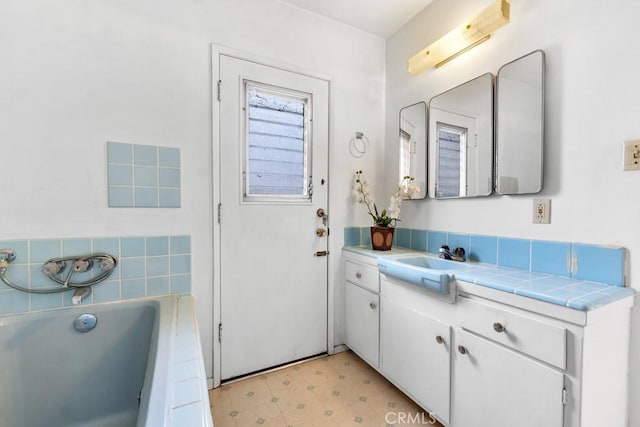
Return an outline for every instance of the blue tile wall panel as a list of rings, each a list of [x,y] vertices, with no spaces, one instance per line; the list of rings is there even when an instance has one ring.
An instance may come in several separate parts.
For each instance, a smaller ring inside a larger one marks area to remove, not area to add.
[[[107,142],[107,168],[108,202],[109,207],[169,208],[181,208],[181,176],[180,149],[176,148],[109,142]]]

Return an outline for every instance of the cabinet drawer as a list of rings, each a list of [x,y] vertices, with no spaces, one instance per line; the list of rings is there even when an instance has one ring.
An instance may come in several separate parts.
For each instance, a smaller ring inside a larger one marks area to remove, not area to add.
[[[566,329],[510,310],[467,298],[458,298],[458,318],[460,325],[465,329],[543,361],[562,369],[566,369]]]
[[[367,266],[349,261],[345,261],[345,276],[346,280],[377,293],[379,293],[379,277],[377,267]]]

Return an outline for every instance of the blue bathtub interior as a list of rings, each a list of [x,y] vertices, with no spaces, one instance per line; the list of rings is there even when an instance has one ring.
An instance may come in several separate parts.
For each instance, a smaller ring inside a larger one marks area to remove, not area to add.
[[[141,303],[114,303],[17,315],[0,318],[0,353],[3,359],[0,368],[0,425],[4,427],[24,427],[55,426],[96,427],[145,425],[152,392],[151,387],[155,374],[160,322],[161,304],[158,300],[148,300]],[[98,319],[96,328],[82,334],[74,329],[74,321],[81,313],[93,313]],[[158,396],[163,408],[167,396]],[[164,408],[159,415],[164,419]],[[162,310],[172,311],[168,306]]]

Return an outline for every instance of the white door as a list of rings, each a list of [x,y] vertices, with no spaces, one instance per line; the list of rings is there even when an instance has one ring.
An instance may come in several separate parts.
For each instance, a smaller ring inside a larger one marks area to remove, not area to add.
[[[327,214],[328,188],[328,81],[228,56],[220,55],[220,187],[221,380],[229,379],[321,353],[327,352],[327,233],[327,218],[317,215],[320,208]]]

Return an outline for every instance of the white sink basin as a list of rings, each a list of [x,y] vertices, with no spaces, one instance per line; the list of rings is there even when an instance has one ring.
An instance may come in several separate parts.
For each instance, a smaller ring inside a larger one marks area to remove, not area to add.
[[[455,271],[457,271],[468,268],[468,266],[458,262],[441,259],[430,256],[402,256],[398,257],[379,257],[377,263],[380,273],[393,277],[399,280],[419,286],[440,294],[448,295],[450,292],[450,282]]]

